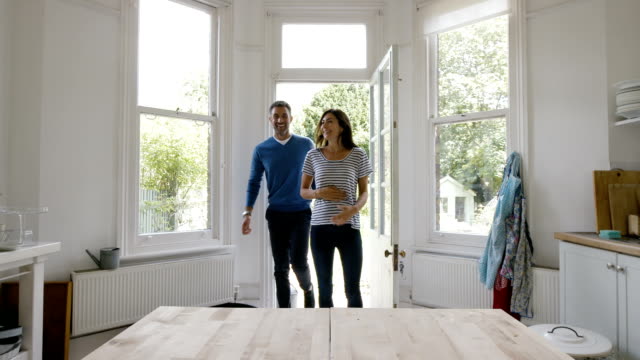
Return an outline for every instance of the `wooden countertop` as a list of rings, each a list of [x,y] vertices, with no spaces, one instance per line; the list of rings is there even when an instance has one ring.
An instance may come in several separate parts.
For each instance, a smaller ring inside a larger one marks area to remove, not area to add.
[[[348,359],[487,359],[572,360],[569,356],[553,348],[540,336],[501,310],[407,309],[267,309],[160,307],[87,356],[84,360],[109,359],[329,359],[337,360]]]
[[[559,240],[571,242],[577,244],[611,251],[624,254],[640,257],[640,240],[626,237],[619,239],[612,240],[600,238],[597,234],[585,232],[554,232],[554,237]]]

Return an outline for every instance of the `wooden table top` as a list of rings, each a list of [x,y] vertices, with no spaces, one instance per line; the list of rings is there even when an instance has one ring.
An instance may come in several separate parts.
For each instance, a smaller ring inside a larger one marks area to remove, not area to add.
[[[160,307],[90,354],[85,359],[259,359],[489,359],[559,359],[570,360],[570,357],[550,347],[544,339],[500,310],[388,309],[269,309]]]
[[[501,310],[479,309],[346,309],[342,308],[331,310],[331,352],[334,359],[483,359],[491,360],[512,359],[550,360],[573,358],[553,348],[541,337]]]

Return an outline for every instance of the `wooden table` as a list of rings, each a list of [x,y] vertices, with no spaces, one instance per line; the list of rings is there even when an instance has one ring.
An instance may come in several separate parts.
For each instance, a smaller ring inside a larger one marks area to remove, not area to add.
[[[570,360],[570,357],[550,347],[544,339],[500,310],[381,309],[272,309],[160,307],[89,355],[84,359],[332,359],[509,359],[559,359]]]

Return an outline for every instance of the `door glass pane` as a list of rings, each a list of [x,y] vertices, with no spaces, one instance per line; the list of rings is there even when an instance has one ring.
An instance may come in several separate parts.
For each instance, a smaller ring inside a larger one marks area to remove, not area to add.
[[[438,34],[438,57],[437,61],[438,71],[438,117],[465,113],[487,111],[508,108],[508,15],[504,15],[447,32]]]
[[[382,74],[383,82],[383,117],[382,122],[383,120],[382,127],[384,129],[390,129],[391,107],[391,102],[390,71],[388,62]]]
[[[391,132],[382,135],[382,143],[384,154],[383,152],[383,157],[382,176],[386,184],[390,185],[391,179],[392,178],[391,173],[392,168],[391,155]]]
[[[162,0],[141,0],[140,5],[138,87],[138,104],[142,106],[200,114],[209,114],[209,101],[211,70],[211,34],[212,20],[210,14],[172,1]]]
[[[384,151],[383,155],[384,159],[384,165],[382,169],[381,169],[384,175],[384,189],[385,195],[384,214],[385,220],[384,222],[386,225],[383,230],[383,234],[391,236],[392,221],[391,217],[392,203],[391,205],[392,197],[392,186],[391,182],[392,178],[391,173],[391,131],[382,136],[383,139]]]
[[[371,110],[372,114],[370,124],[371,122],[371,137],[374,138],[377,134],[379,130],[379,126],[380,106],[379,107],[380,99],[380,87],[377,74],[374,78],[373,83],[371,87]]]
[[[207,122],[178,119],[146,114],[140,116],[140,140],[139,233],[176,232],[210,229],[210,209],[209,164],[211,124]]]
[[[497,200],[496,195],[501,184],[506,158],[506,121],[504,117],[498,118],[450,124],[435,125],[436,157],[436,231],[487,235],[491,225]]]
[[[384,198],[385,202],[384,207],[384,223],[385,225],[382,231],[383,235],[391,236],[392,224],[392,218],[391,220],[392,212],[392,196],[391,191],[392,193],[392,188],[390,184],[384,186],[383,190],[385,194]]]
[[[282,68],[333,68],[363,69],[367,67],[367,47],[366,24],[283,24],[282,29]]]

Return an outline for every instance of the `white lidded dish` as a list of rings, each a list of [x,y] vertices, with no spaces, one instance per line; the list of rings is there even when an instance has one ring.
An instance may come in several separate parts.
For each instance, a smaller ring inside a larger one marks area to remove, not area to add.
[[[532,330],[543,337],[555,348],[577,359],[591,357],[604,357],[610,354],[612,350],[612,344],[609,339],[600,334],[583,328],[558,324],[539,324],[528,327]]]

